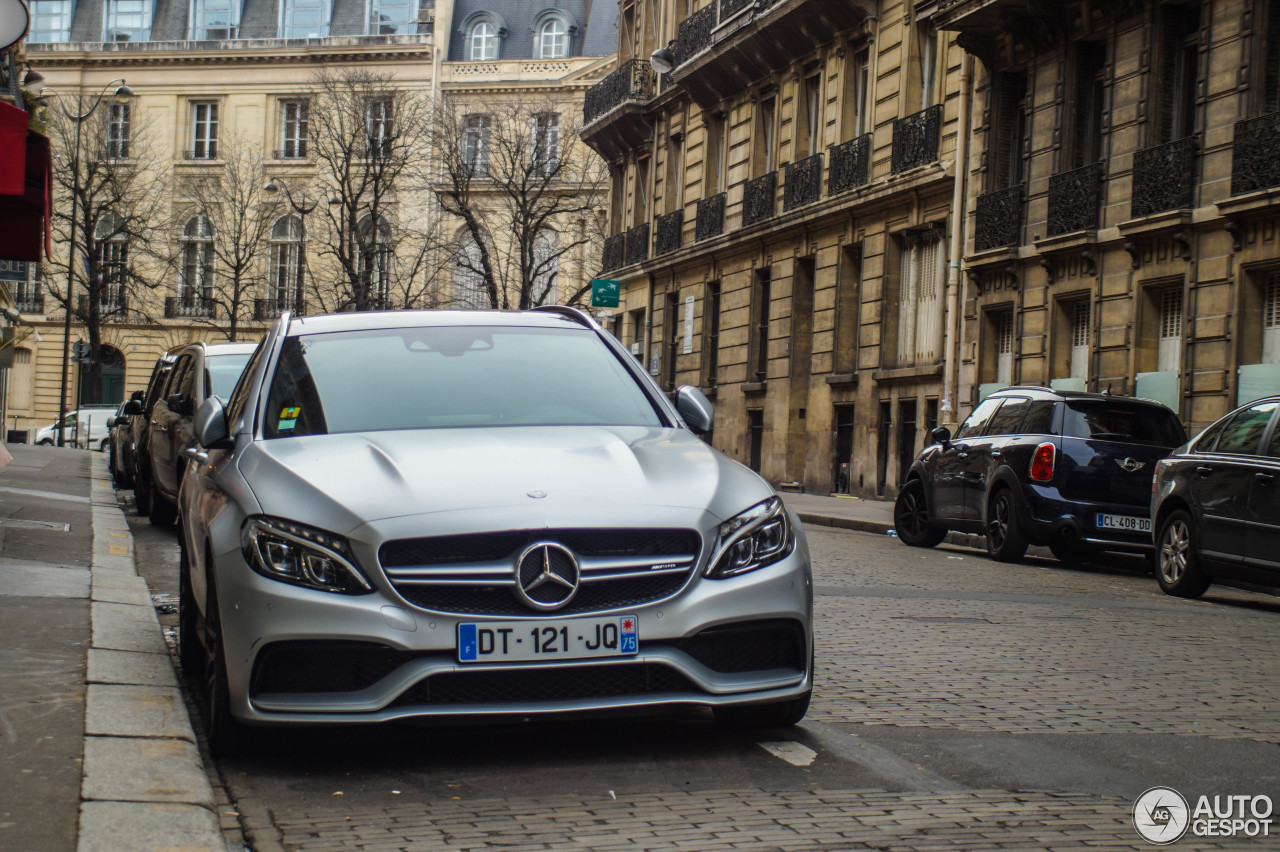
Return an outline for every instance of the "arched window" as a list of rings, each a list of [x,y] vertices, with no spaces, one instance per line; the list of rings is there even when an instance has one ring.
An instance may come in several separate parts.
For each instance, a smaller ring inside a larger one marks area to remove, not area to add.
[[[286,310],[301,313],[304,278],[304,254],[305,246],[302,220],[298,216],[290,215],[279,218],[273,225],[270,241],[270,269],[269,298],[272,316]]]
[[[453,277],[453,307],[467,309],[487,309],[493,307],[482,270],[480,247],[468,234],[464,234],[459,240]]]
[[[543,305],[558,304],[558,276],[559,270],[558,235],[554,230],[546,229],[539,233],[534,240],[532,262],[532,288],[531,297],[533,305]]]
[[[360,220],[357,227],[361,246],[359,258],[359,272],[362,276],[368,268],[370,284],[369,297],[373,309],[385,309],[389,307],[389,294],[392,254],[391,227],[385,217],[379,217],[379,224],[375,234],[372,228],[372,217],[367,215]]]
[[[497,30],[493,23],[487,20],[480,20],[473,24],[469,32],[467,40],[467,58],[472,61],[495,60],[498,56],[498,35]]]
[[[183,308],[190,309],[202,307],[212,300],[214,268],[213,243],[213,230],[209,219],[202,214],[189,218],[183,228],[182,261],[178,301]]]
[[[555,16],[546,19],[538,29],[538,38],[535,47],[535,55],[541,59],[554,59],[565,58],[568,54],[569,36],[567,26],[562,18]]]
[[[102,216],[95,227],[94,235],[99,277],[101,284],[98,294],[101,312],[108,313],[122,311],[128,274],[129,246],[125,220],[116,214],[108,212]]]

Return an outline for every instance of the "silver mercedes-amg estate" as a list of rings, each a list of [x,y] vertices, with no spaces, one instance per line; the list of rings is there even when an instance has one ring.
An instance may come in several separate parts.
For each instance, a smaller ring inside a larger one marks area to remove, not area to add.
[[[524,312],[393,312],[280,319],[264,339],[228,400],[208,399],[196,414],[196,438],[181,488],[181,652],[184,669],[203,684],[211,745],[231,750],[250,724],[366,723],[427,717],[462,719],[603,711],[633,713],[665,707],[708,706],[722,723],[756,726],[792,725],[805,715],[812,687],[812,585],[808,550],[798,521],[763,479],[700,440],[712,425],[711,405],[696,388],[681,387],[671,402],[623,347],[584,312],[561,307]]]

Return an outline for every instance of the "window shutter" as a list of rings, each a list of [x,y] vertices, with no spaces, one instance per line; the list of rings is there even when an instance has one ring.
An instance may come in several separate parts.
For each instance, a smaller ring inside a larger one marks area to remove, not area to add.
[[[1267,6],[1264,43],[1264,92],[1265,98],[1264,111],[1268,113],[1280,111],[1280,0],[1269,0]]]
[[[1179,7],[1166,5],[1161,8],[1162,22],[1159,50],[1159,70],[1156,96],[1158,100],[1158,138],[1152,141],[1154,145],[1173,141],[1175,136],[1175,114],[1178,106],[1177,99],[1181,90],[1179,70],[1182,37],[1184,29],[1184,11]]]
[[[1021,174],[1018,166],[1022,153],[1022,104],[1025,97],[1026,80],[1025,75],[1012,73],[1001,73],[997,78],[992,129],[995,136],[991,148],[995,153],[992,175],[992,189],[1006,189],[1021,183]]]

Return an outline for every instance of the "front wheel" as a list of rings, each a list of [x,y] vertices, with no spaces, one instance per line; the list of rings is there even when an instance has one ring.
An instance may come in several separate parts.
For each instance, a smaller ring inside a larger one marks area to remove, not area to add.
[[[149,516],[152,499],[152,490],[149,470],[140,465],[135,469],[134,484],[134,498],[135,510],[139,516]]]
[[[713,711],[717,722],[726,727],[745,729],[788,727],[799,723],[805,716],[811,700],[811,690],[797,698],[779,702],[752,705],[715,707]]]
[[[1202,595],[1212,582],[1200,563],[1194,538],[1192,518],[1185,510],[1172,511],[1162,524],[1157,539],[1156,576],[1161,589],[1169,595],[1190,598],[1196,598]]]
[[[910,546],[931,548],[939,544],[946,536],[948,530],[935,528],[929,525],[929,519],[923,484],[920,479],[910,479],[898,494],[894,507],[894,522],[899,540]]]
[[[1002,487],[991,500],[986,533],[986,544],[989,555],[998,562],[1016,562],[1022,558],[1028,546],[1028,542],[1018,523],[1016,510],[1010,490]]]
[[[148,518],[152,525],[163,527],[171,526],[177,518],[177,506],[162,496],[152,483],[149,489],[150,494]]]
[[[232,716],[230,709],[229,688],[216,588],[210,576],[207,597],[205,657],[202,664],[203,684],[203,706],[209,750],[214,757],[231,757],[246,747],[249,734],[247,728]]]
[[[54,446],[54,441],[46,438],[39,441],[37,445],[48,447]]]
[[[109,444],[109,439],[103,439],[100,443],[99,448],[99,452],[103,453],[107,453]]]
[[[205,659],[203,647],[198,637],[198,618],[189,576],[190,566],[186,545],[181,544],[182,537],[180,532],[179,587],[179,618],[178,635],[179,657],[185,676],[193,681],[202,673]]]

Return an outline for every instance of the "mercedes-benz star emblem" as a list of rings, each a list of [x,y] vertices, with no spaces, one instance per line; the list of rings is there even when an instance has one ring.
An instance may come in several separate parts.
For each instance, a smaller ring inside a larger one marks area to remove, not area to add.
[[[1117,464],[1124,470],[1131,473],[1142,470],[1147,464],[1131,457],[1127,457],[1121,460],[1117,460]]]
[[[575,555],[562,545],[552,542],[539,542],[528,547],[521,553],[516,563],[515,576],[515,588],[520,599],[531,608],[546,611],[563,607],[576,595],[580,581],[580,569]]]

